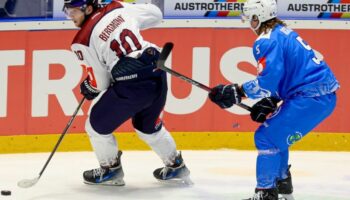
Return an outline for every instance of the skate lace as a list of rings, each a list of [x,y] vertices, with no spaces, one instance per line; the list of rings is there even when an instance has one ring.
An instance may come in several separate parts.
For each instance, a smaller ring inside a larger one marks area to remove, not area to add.
[[[160,175],[161,175],[163,179],[165,179],[169,170],[169,167],[165,167],[160,171]]]
[[[252,199],[253,200],[263,200],[263,192],[261,191],[257,191],[259,192],[255,193]]]
[[[104,174],[106,171],[105,169],[101,168],[96,168],[98,169],[93,169],[93,177],[98,177],[99,175],[101,180],[102,179]]]

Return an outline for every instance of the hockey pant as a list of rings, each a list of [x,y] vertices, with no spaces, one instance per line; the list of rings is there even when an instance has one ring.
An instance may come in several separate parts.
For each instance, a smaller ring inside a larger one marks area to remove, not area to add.
[[[308,98],[296,96],[283,102],[279,109],[256,130],[254,139],[256,147],[258,150],[256,173],[257,179],[257,188],[275,188],[277,179],[285,179],[288,168],[289,147],[301,139],[314,128],[332,113],[336,104],[336,97],[335,93],[326,95]]]
[[[109,88],[93,104],[89,117],[86,123],[86,130],[90,138],[91,144],[101,166],[107,166],[112,165],[117,155],[118,149],[118,145],[112,133],[122,124],[126,121],[131,118],[133,125],[141,139],[145,141],[162,159],[164,163],[168,163],[176,153],[176,146],[174,141],[168,131],[162,125],[161,115],[165,104],[167,91],[166,74],[164,73],[160,76],[149,80],[118,82]]]

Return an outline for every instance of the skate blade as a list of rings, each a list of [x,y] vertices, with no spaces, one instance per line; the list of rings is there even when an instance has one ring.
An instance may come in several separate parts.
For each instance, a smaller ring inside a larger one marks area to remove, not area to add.
[[[115,179],[113,180],[105,181],[100,183],[96,183],[85,181],[84,182],[85,184],[92,185],[96,185],[111,186],[125,186],[125,183],[123,179]]]
[[[285,200],[295,200],[294,196],[291,194],[279,194],[283,197],[281,198],[278,199]]]
[[[177,178],[167,180],[157,179],[159,182],[171,185],[179,185],[190,186],[194,185],[194,183],[190,178],[189,176],[185,176],[187,177]]]

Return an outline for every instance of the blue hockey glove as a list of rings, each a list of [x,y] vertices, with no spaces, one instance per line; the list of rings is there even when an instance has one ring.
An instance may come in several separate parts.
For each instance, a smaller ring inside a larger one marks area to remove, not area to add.
[[[274,97],[268,97],[262,99],[252,106],[251,112],[250,115],[252,120],[261,123],[263,123],[266,119],[269,114],[274,112],[277,108],[277,104],[280,100]]]
[[[100,92],[100,91],[93,87],[90,83],[89,78],[86,78],[80,85],[80,93],[88,100],[92,100],[97,97]]]
[[[231,107],[235,104],[236,104],[240,103],[242,98],[244,95],[243,91],[242,90],[238,85],[239,84],[231,84],[229,85],[219,85],[213,88],[209,95],[210,100],[216,104],[223,109]]]

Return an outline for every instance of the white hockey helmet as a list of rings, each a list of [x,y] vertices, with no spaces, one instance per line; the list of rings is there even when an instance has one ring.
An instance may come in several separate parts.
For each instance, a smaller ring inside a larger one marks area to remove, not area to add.
[[[252,21],[254,15],[258,18],[259,22],[258,26],[253,29],[256,30],[260,28],[261,23],[277,17],[277,5],[276,0],[247,0],[243,7],[242,14],[242,19],[245,21]]]

